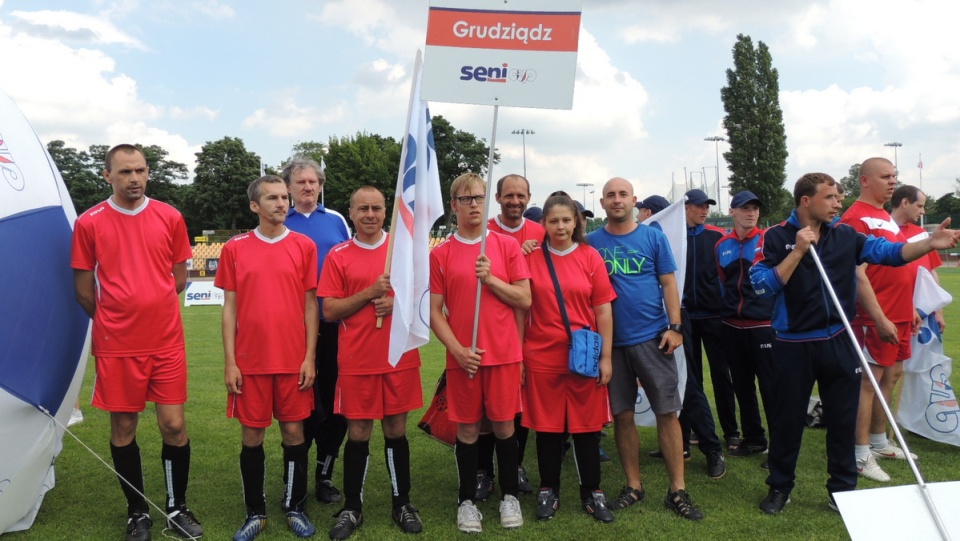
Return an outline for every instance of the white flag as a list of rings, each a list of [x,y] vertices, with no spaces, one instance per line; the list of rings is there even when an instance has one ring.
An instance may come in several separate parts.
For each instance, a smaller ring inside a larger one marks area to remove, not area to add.
[[[403,353],[426,344],[430,338],[429,257],[430,231],[434,223],[444,215],[438,167],[430,114],[427,103],[421,99],[422,57],[419,50],[416,57],[406,132],[402,147],[401,164],[395,198],[398,215],[395,231],[391,231],[394,243],[391,264],[391,284],[395,294],[390,336],[389,361],[392,366],[397,366]]]

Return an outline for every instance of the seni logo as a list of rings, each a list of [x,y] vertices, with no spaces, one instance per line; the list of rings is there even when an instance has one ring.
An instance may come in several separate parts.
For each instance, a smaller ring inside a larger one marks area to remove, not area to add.
[[[460,74],[460,80],[467,81],[502,83],[508,82],[529,83],[535,81],[537,75],[535,70],[527,68],[520,69],[516,68],[510,68],[507,63],[504,63],[498,67],[475,66],[465,65],[461,67]]]
[[[186,300],[190,301],[194,301],[213,300],[213,295],[209,292],[200,292],[196,293],[186,293]]]

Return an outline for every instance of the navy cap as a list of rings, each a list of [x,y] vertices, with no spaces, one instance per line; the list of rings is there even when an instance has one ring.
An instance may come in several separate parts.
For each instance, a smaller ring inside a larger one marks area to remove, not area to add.
[[[658,195],[654,195],[648,197],[637,203],[636,207],[639,209],[645,209],[649,210],[654,214],[658,213],[671,204],[669,202],[665,197]]]
[[[687,199],[686,204],[700,205],[705,204],[716,205],[716,201],[710,198],[703,190],[697,189],[693,189],[686,192]]]
[[[591,211],[586,209],[585,208],[579,201],[574,201],[582,215],[587,218],[593,218],[595,214]]]
[[[523,217],[529,220],[536,222],[540,222],[542,215],[542,209],[536,206],[532,206],[523,211]]]
[[[740,208],[749,203],[756,202],[758,206],[763,206],[761,201],[753,192],[746,190],[744,190],[734,195],[731,201],[731,208]]]

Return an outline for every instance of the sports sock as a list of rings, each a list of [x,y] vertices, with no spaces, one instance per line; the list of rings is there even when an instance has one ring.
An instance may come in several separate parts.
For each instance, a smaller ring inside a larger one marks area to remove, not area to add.
[[[307,488],[308,446],[305,442],[297,445],[283,445],[283,452],[284,468],[289,478],[285,491],[285,496],[282,507],[285,511],[302,508],[306,498]]]
[[[497,460],[500,478],[499,482],[503,495],[510,495],[517,497],[519,493],[519,482],[517,473],[518,467],[518,446],[515,434],[505,439],[496,439],[496,448]]]
[[[540,480],[540,487],[551,488],[559,497],[562,459],[563,454],[562,445],[565,434],[557,433],[537,432],[535,438]]]
[[[142,462],[139,447],[135,438],[130,444],[120,447],[115,446],[111,443],[111,453],[118,479],[127,501],[127,512],[128,516],[138,512],[143,513],[149,512],[144,497],[140,494],[144,493],[144,482],[142,470]]]
[[[886,447],[889,443],[886,433],[881,433],[877,434],[871,433],[869,435],[869,443],[871,448],[880,449]]]
[[[522,465],[523,463],[527,441],[530,430],[526,427],[522,426],[521,422],[522,420],[522,414],[518,414],[515,418],[515,433],[518,444],[518,464]]]
[[[871,455],[870,450],[870,445],[860,445],[858,443],[855,447],[855,454],[856,460],[860,461],[864,461],[868,459]]]
[[[580,496],[582,500],[588,498],[592,493],[600,488],[601,473],[599,447],[599,431],[589,433],[581,433],[572,435],[576,465],[580,484]]]
[[[336,459],[338,458],[333,455],[321,455],[318,450],[316,465],[315,481],[319,485],[322,480],[331,480]]]
[[[385,438],[385,458],[392,485],[392,507],[396,509],[410,502],[409,494],[411,487],[410,462],[410,454],[409,443],[405,435],[398,438]]]
[[[363,507],[362,502],[363,490],[369,459],[369,441],[358,441],[348,440],[344,446],[343,483],[344,509],[361,512]]]
[[[266,515],[264,487],[265,475],[265,452],[262,444],[254,447],[243,446],[240,455],[240,466],[244,499],[248,514]]]
[[[484,434],[480,434],[477,441],[478,447],[478,464],[477,469],[485,471],[490,478],[495,478],[496,474],[494,467],[494,455],[496,439],[493,433],[488,433]]]
[[[471,444],[463,443],[458,437],[455,447],[455,453],[459,484],[458,503],[459,504],[467,500],[475,501],[476,497],[476,487],[478,451],[479,446],[477,442]]]
[[[166,509],[168,514],[186,505],[186,494],[189,476],[191,449],[189,441],[184,446],[174,446],[163,443],[161,454],[167,496]]]

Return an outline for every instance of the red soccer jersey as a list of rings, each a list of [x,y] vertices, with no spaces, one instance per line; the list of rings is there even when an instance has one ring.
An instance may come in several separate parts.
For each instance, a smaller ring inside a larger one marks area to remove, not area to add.
[[[340,320],[338,358],[338,370],[341,375],[355,375],[381,374],[418,367],[422,364],[417,349],[404,353],[396,367],[392,367],[388,361],[390,332],[392,316],[385,316],[380,330],[376,326],[377,316],[373,303],[369,303],[352,315]],[[359,293],[374,283],[383,272],[387,254],[388,235],[384,234],[376,245],[368,245],[352,239],[337,245],[328,253],[321,274],[317,293],[318,297],[343,299]]]
[[[467,348],[471,345],[477,284],[476,271],[476,260],[480,253],[480,238],[468,242],[454,234],[433,249],[430,254],[430,293],[444,295],[448,321],[458,341]],[[504,303],[487,287],[482,287],[477,349],[486,350],[482,357],[482,365],[489,366],[521,362],[522,352],[513,308]],[[511,283],[530,278],[519,244],[505,236],[489,231],[486,246],[486,253],[491,262],[491,273],[507,283]],[[459,363],[447,352],[447,368],[459,368]]]
[[[918,225],[913,223],[908,223],[900,226],[901,231],[908,242],[917,242],[925,239],[929,237],[929,233]],[[925,256],[918,259],[913,263],[931,270],[942,266],[942,259],[937,251],[931,251]]]
[[[498,216],[488,220],[488,229],[495,232],[509,236],[517,240],[521,245],[528,240],[535,240],[539,243],[543,243],[545,236],[545,229],[539,223],[523,218],[520,226],[514,229],[509,228],[502,224]]]
[[[554,286],[541,248],[535,250],[525,257],[531,274],[532,307],[527,321],[523,347],[524,362],[527,370],[540,372],[569,373],[568,360],[569,341],[560,311]],[[606,267],[599,253],[593,248],[584,244],[579,244],[561,255],[554,251],[550,253],[564,297],[565,306],[572,330],[588,327],[597,332],[594,307],[613,301],[617,296],[610,282]]]
[[[306,294],[317,287],[317,247],[307,236],[289,230],[275,239],[266,239],[257,230],[233,237],[223,247],[215,283],[216,287],[236,292],[237,308],[237,326],[235,350],[236,363],[242,374],[297,374],[306,355],[306,331],[304,319]]]
[[[89,209],[76,220],[72,244],[71,268],[95,272],[97,304],[93,319],[92,352],[95,356],[124,357],[156,354],[183,348],[184,342],[178,295],[172,269],[192,256],[185,223],[179,211],[162,202],[145,197],[145,202],[133,211],[120,208],[109,199]]]
[[[917,267],[908,265],[900,267],[892,267],[881,265],[868,265],[867,275],[874,290],[879,304],[886,317],[893,323],[912,322],[914,313],[913,296]],[[886,211],[857,200],[842,216],[841,222],[849,225],[859,232],[883,238],[893,242],[906,242],[906,239],[897,225]],[[858,301],[857,313],[854,323],[861,325],[874,325]]]

